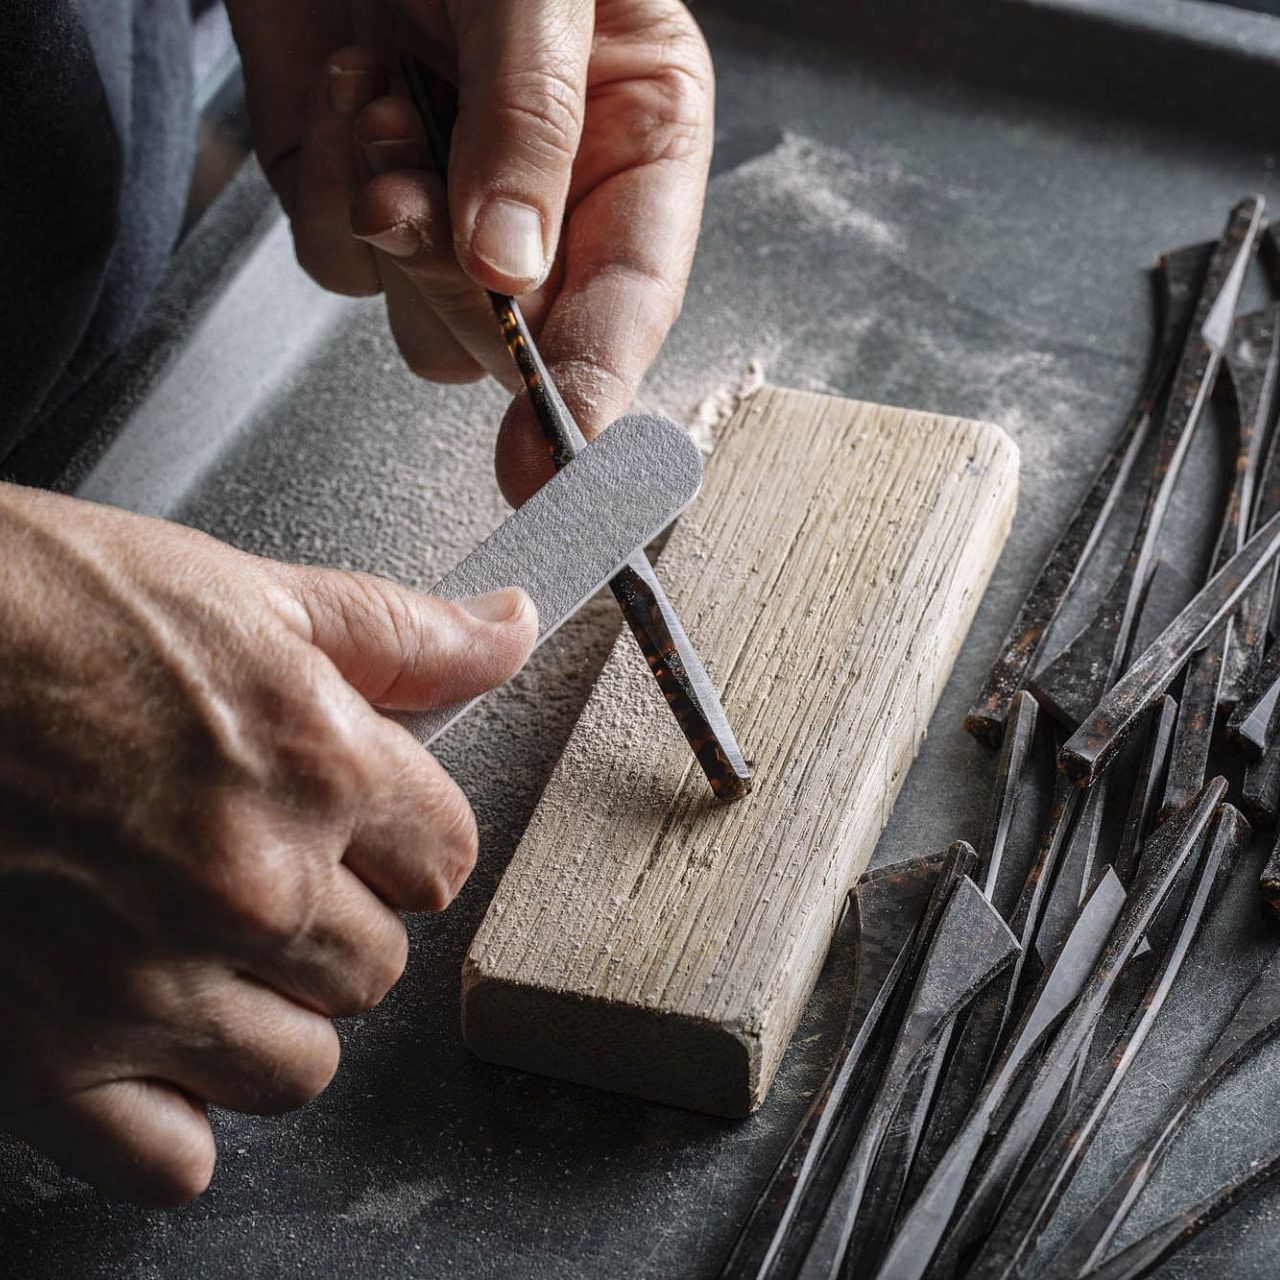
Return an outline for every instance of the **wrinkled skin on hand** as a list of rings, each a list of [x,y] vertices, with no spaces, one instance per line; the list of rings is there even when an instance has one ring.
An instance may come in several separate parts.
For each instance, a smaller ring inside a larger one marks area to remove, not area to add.
[[[713,141],[713,75],[705,42],[681,0],[228,0],[243,57],[258,154],[291,219],[299,261],[324,286],[347,295],[385,294],[391,328],[409,366],[431,380],[462,383],[491,372],[514,391],[513,370],[481,286],[517,295],[565,400],[590,438],[628,409],[641,379],[679,313],[696,243]],[[427,158],[423,129],[399,79],[396,54],[409,48],[459,89],[459,113],[453,137],[447,195]],[[496,461],[499,481],[511,502],[520,502],[550,475],[549,453],[524,396],[516,396],[499,433]]]
[[[537,632],[533,606],[519,590],[453,605],[362,575],[276,564],[240,553],[190,530],[62,497],[0,485],[0,827],[0,1124],[113,1196],[147,1203],[182,1202],[207,1185],[215,1155],[206,1104],[264,1113],[301,1105],[323,1089],[337,1067],[339,1045],[330,1019],[369,1008],[394,984],[406,960],[406,935],[396,909],[439,911],[455,895],[476,857],[476,826],[464,795],[408,733],[372,709],[444,706],[504,682],[523,664]]]

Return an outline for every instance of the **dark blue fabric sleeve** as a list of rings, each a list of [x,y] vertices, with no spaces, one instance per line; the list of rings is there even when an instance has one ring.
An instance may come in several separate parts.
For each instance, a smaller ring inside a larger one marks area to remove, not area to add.
[[[121,347],[162,273],[179,231],[194,145],[194,115],[187,0],[6,0],[0,14],[0,458],[22,438],[41,413],[49,411]]]

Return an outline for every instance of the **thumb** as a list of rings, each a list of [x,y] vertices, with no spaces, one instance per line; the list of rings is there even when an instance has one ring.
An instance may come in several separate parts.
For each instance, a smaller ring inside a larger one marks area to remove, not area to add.
[[[458,259],[473,278],[486,287],[513,294],[528,293],[543,281],[556,249],[584,117],[587,68],[594,31],[594,6],[591,0],[494,0],[485,4],[460,7],[457,32],[458,114],[452,137],[449,166],[449,203]]]
[[[515,587],[451,602],[405,588],[371,575],[288,565],[285,569],[285,586],[301,609],[295,626],[303,638],[327,655],[347,682],[371,703],[384,709],[417,710],[446,706],[478,696],[511,678],[523,666],[537,638],[536,607],[524,591]]]

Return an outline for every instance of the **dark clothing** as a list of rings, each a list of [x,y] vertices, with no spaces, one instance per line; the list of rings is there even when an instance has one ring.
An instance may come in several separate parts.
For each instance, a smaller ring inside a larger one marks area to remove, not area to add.
[[[190,21],[187,0],[5,0],[0,5],[0,323],[0,459],[20,440],[35,418],[78,387],[127,338],[163,269],[179,231],[194,145],[194,105],[190,58]]]

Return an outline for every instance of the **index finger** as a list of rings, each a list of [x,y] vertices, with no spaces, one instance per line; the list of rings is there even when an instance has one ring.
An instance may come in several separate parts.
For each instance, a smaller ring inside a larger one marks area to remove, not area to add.
[[[642,378],[680,312],[700,225],[713,133],[713,78],[705,43],[683,6],[668,0],[652,0],[647,4],[627,6],[629,33],[605,30],[611,9],[625,6],[602,6],[599,19],[601,32],[589,79],[586,134],[579,157],[564,240],[564,279],[539,333],[539,348],[566,402],[589,439],[628,409]],[[546,446],[525,395],[512,402],[499,434],[496,463],[499,483],[508,500],[518,505],[551,476]]]

